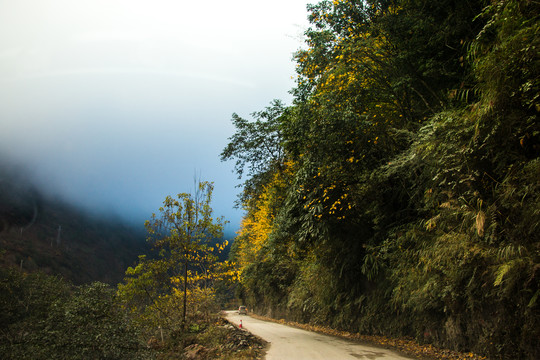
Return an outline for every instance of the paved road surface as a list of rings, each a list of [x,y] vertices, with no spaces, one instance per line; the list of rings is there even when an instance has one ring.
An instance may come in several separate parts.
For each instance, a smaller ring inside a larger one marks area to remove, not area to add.
[[[270,343],[265,360],[284,360],[288,359],[295,360],[355,360],[359,359],[376,360],[413,359],[400,355],[394,351],[364,345],[330,336],[320,334],[299,329],[276,323],[263,321],[244,315],[240,315],[235,311],[229,311],[227,314],[227,319],[237,326],[242,321],[244,329],[262,338]]]

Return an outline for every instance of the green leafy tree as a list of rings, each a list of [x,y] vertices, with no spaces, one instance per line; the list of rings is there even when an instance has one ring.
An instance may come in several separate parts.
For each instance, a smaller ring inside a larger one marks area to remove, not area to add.
[[[253,272],[273,267],[284,271],[283,264],[287,261],[272,262],[267,253],[270,236],[273,230],[272,221],[280,211],[286,194],[287,182],[290,178],[292,164],[288,162],[285,154],[283,141],[286,137],[282,130],[283,126],[294,115],[280,100],[274,100],[264,110],[253,113],[254,121],[249,121],[234,114],[232,121],[237,131],[229,139],[230,141],[221,154],[221,161],[236,159],[235,169],[240,178],[247,168],[247,179],[244,183],[237,205],[242,207],[246,214],[242,222],[236,238],[231,248],[230,259],[234,262],[240,278],[240,292],[244,294],[258,290],[256,285],[261,283],[260,279],[254,279]],[[244,300],[250,307],[262,305],[256,301],[260,297],[249,294],[249,299],[244,296]],[[264,263],[259,267],[251,266],[254,261]]]
[[[285,158],[283,147],[283,134],[281,128],[281,124],[288,115],[288,110],[280,100],[274,100],[264,110],[252,113],[255,121],[249,121],[236,114],[232,114],[232,122],[236,131],[229,139],[230,141],[220,155],[222,161],[236,159],[235,170],[240,179],[247,168],[247,179],[244,184],[244,189],[240,201],[245,201],[251,195],[258,194],[265,183],[271,180],[272,174],[276,171],[282,171]]]
[[[159,215],[154,214],[145,224],[149,235],[148,240],[158,252],[158,258],[152,260],[142,255],[137,266],[126,271],[126,284],[119,284],[119,292],[126,302],[126,306],[141,317],[142,322],[149,322],[155,326],[165,325],[172,330],[177,329],[177,323],[180,323],[180,330],[184,331],[187,324],[188,308],[190,304],[189,296],[195,294],[200,284],[204,283],[203,287],[208,288],[209,271],[218,260],[216,253],[224,247],[213,242],[223,237],[223,227],[225,223],[223,217],[214,217],[211,205],[213,183],[203,181],[197,183],[193,194],[181,193],[177,197],[167,196],[159,210]],[[176,310],[181,308],[181,314]]]

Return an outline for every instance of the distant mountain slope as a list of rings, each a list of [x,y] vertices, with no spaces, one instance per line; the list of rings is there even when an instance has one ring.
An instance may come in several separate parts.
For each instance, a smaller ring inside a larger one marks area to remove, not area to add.
[[[87,214],[80,209],[60,201],[46,197],[34,187],[22,181],[22,177],[15,176],[0,165],[0,266],[16,266],[28,271],[42,270],[47,273],[59,275],[77,284],[98,280],[112,284],[120,281],[126,268],[134,263],[138,255],[147,252],[144,232],[126,224],[115,218],[100,218]]]

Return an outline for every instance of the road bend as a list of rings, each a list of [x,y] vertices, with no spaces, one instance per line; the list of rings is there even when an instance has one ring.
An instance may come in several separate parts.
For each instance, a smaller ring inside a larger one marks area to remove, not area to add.
[[[394,351],[362,344],[335,337],[308,331],[277,323],[259,320],[245,315],[239,315],[237,311],[229,311],[225,313],[227,318],[233,324],[239,325],[242,319],[242,327],[253,334],[260,337],[270,343],[265,359],[270,360],[349,360],[361,359],[374,360],[415,359],[401,355]]]

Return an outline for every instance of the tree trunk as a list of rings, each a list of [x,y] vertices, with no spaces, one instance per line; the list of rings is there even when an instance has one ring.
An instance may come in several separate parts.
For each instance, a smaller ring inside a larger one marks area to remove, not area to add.
[[[188,271],[187,256],[186,254],[186,259],[184,265],[184,290],[183,309],[182,332],[185,330],[186,321],[187,305],[187,283]]]

